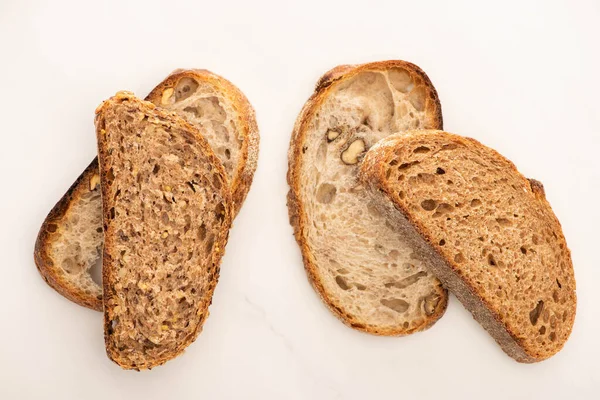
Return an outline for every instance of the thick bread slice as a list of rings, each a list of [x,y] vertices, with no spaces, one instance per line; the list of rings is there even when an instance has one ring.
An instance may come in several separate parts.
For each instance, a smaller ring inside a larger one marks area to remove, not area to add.
[[[572,261],[560,224],[545,197],[543,186],[535,180],[529,180],[519,173],[511,162],[493,150],[472,139],[437,131],[414,131],[403,135],[390,136],[373,147],[367,154],[361,168],[361,179],[380,200],[380,206],[398,208],[388,214],[389,220],[429,263],[431,270],[456,296],[511,357],[521,362],[536,362],[550,357],[562,348],[570,334],[576,313],[576,289]]]
[[[379,140],[397,131],[412,128],[442,128],[441,108],[435,89],[423,71],[415,65],[401,61],[386,61],[354,66],[340,66],[327,73],[319,80],[315,92],[305,105],[296,123],[290,144],[288,178],[289,185],[288,204],[290,218],[310,282],[333,313],[349,326],[365,332],[383,335],[405,335],[427,328],[443,315],[447,305],[447,294],[439,281],[428,272],[407,242],[396,233],[394,228],[374,206],[365,189],[357,180],[358,164],[364,152]]]
[[[236,215],[239,210],[249,190],[257,164],[259,137],[254,110],[242,92],[227,80],[206,70],[177,70],[157,86],[149,95],[147,99],[164,108],[175,111],[200,130],[224,165],[228,175],[233,196]],[[102,288],[91,279],[90,270],[100,259],[103,240],[101,217],[101,206],[97,158],[95,158],[49,214],[41,227],[36,243],[34,256],[37,267],[47,283],[65,297],[83,306],[102,311]]]
[[[107,354],[115,362],[125,369],[146,369],[159,365],[178,355],[197,337],[206,318],[219,273],[219,265],[227,239],[232,217],[232,203],[225,170],[200,132],[175,114],[166,112],[125,92],[121,92],[98,107],[96,119],[102,195],[105,244],[103,254],[104,324]]]

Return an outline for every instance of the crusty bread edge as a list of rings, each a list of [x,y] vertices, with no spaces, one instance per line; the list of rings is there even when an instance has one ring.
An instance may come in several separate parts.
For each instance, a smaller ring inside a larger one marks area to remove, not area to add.
[[[153,360],[142,366],[132,366],[113,349],[108,346],[110,342],[108,311],[108,301],[111,297],[111,292],[108,288],[112,282],[110,266],[113,262],[106,250],[114,245],[111,236],[105,236],[102,275],[103,284],[104,322],[104,333],[107,355],[114,362],[125,369],[150,369],[163,364],[167,361],[180,355],[198,336],[209,313],[208,309],[212,301],[213,293],[219,277],[220,265],[228,239],[233,216],[233,204],[229,184],[221,186],[223,199],[226,205],[225,210],[225,228],[220,232],[214,243],[212,255],[212,263],[215,267],[213,278],[204,297],[204,301],[198,307],[204,310],[193,333],[182,340],[178,348],[158,359]],[[152,103],[138,99],[132,94],[128,92],[118,92],[115,96],[105,101],[97,108],[95,120],[100,169],[103,210],[104,231],[106,231],[110,208],[106,193],[108,189],[105,180],[110,166],[104,165],[105,151],[102,145],[103,114],[106,107],[113,102],[130,102],[141,104],[141,108],[150,111],[165,124],[179,130],[183,133],[190,132],[194,139],[198,144],[202,152],[206,154],[209,161],[217,173],[222,176],[224,182],[228,183],[227,173],[219,160],[206,140],[197,129],[175,113],[158,108]]]
[[[435,312],[420,326],[407,329],[401,327],[386,329],[371,325],[366,325],[355,320],[350,316],[343,312],[340,306],[326,291],[317,273],[315,264],[303,233],[303,228],[306,223],[304,213],[296,194],[300,192],[299,173],[296,163],[301,154],[301,149],[299,145],[305,134],[305,129],[312,117],[317,107],[321,105],[328,95],[333,83],[353,76],[366,70],[385,70],[396,67],[408,69],[422,78],[424,82],[432,91],[435,108],[433,118],[435,128],[442,129],[443,125],[441,106],[437,92],[431,81],[422,69],[411,63],[398,60],[390,60],[356,65],[340,65],[325,73],[317,82],[314,92],[304,105],[295,123],[291,137],[288,155],[288,166],[287,181],[290,188],[287,197],[287,203],[290,223],[293,228],[295,238],[301,250],[304,265],[309,281],[322,300],[331,311],[335,315],[345,324],[353,328],[366,333],[385,336],[403,336],[427,329],[431,326],[445,313],[447,306],[447,293],[444,288],[440,301]]]
[[[395,202],[391,193],[391,189],[384,184],[385,180],[384,162],[394,149],[394,144],[401,136],[391,135],[381,141],[370,149],[364,159],[360,169],[359,178],[373,193],[380,192],[390,201],[399,212],[394,221],[415,233],[408,238],[422,255],[430,260],[430,269],[443,283],[465,306],[501,347],[507,355],[519,362],[526,363],[538,362],[548,358],[554,354],[539,355],[524,347],[516,332],[511,331],[502,321],[500,317],[487,302],[470,287],[461,277],[459,266],[452,260],[447,260],[443,257],[441,247],[426,231],[423,225],[419,223],[403,205]],[[544,203],[546,207],[551,208],[545,197],[543,186],[540,182],[524,177],[516,168],[512,162],[491,148],[493,154],[508,164],[512,172],[529,181],[532,190],[536,198]],[[468,147],[473,146],[484,146],[476,140],[441,131],[427,130],[425,131],[409,131],[404,135],[412,135],[427,134],[433,132],[440,132],[446,135]],[[572,270],[572,262],[565,238],[561,230],[560,239],[564,244],[568,255],[569,266]],[[569,325],[572,329],[575,317],[575,311],[570,317]],[[555,215],[551,213],[559,227],[561,226]],[[557,352],[563,347],[563,342]]]
[[[166,88],[174,86],[181,78],[188,77],[207,82],[218,88],[221,93],[230,100],[236,111],[239,123],[235,125],[240,129],[243,136],[240,160],[237,169],[233,175],[235,178],[231,183],[234,206],[234,217],[238,214],[250,189],[257,166],[260,139],[255,111],[251,104],[241,90],[225,78],[204,69],[176,69],[166,79],[154,88],[145,99],[153,102],[160,101],[163,92]]]
[[[57,266],[49,253],[49,250],[54,242],[59,239],[58,235],[49,231],[49,225],[54,224],[61,226],[60,222],[69,211],[72,204],[73,199],[81,196],[83,191],[87,191],[89,186],[87,183],[94,174],[98,174],[98,161],[96,157],[80,175],[47,215],[41,227],[36,240],[34,251],[34,260],[38,270],[46,282],[61,295],[70,300],[78,304],[97,311],[102,311],[102,299],[85,293],[79,286],[75,286],[65,277],[62,269]]]

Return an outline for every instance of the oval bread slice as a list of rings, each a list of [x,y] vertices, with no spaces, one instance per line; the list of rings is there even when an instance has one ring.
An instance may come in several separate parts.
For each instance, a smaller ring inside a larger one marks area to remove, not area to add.
[[[219,266],[230,228],[232,215],[232,203],[225,170],[200,132],[174,113],[168,113],[124,91],[100,105],[96,118],[104,223],[103,277],[105,341],[108,357],[125,369],[149,369],[177,356],[197,337],[208,314],[208,310],[219,274]]]
[[[156,105],[176,112],[201,131],[225,167],[229,180],[234,203],[234,214],[238,213],[249,190],[257,164],[259,137],[254,110],[242,92],[227,80],[206,70],[177,70],[164,80],[146,97]],[[97,157],[85,170],[47,216],[40,230],[36,243],[34,256],[37,268],[48,284],[65,297],[81,305],[102,312],[102,287],[92,280],[90,270],[100,259],[103,240],[100,192]]]
[[[439,131],[415,131],[402,135],[390,136],[373,147],[367,154],[361,168],[361,179],[390,211],[388,220],[402,233],[402,238],[409,238],[421,257],[429,261],[430,269],[463,304],[511,357],[521,362],[536,362],[550,357],[562,348],[570,334],[576,313],[576,287],[571,257],[560,224],[545,197],[543,186],[535,180],[529,180],[519,173],[513,164],[495,151],[474,140]]]
[[[354,66],[340,66],[325,74],[318,83],[315,92],[305,105],[297,120],[290,144],[288,178],[289,185],[288,204],[290,218],[310,282],[331,311],[346,324],[361,331],[382,335],[404,335],[425,329],[442,316],[447,306],[447,293],[438,280],[432,275],[407,242],[397,234],[357,179],[359,164],[365,152],[379,140],[395,132],[413,128],[442,128],[441,107],[434,87],[423,71],[415,65],[401,61],[386,61]]]

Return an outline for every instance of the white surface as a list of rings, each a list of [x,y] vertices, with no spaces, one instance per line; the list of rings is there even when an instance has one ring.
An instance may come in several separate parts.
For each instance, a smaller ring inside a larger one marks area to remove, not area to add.
[[[0,105],[2,144],[0,151],[2,229],[0,235],[2,261],[0,291],[0,399],[8,399],[314,399],[465,399],[597,398],[600,383],[600,308],[597,295],[600,278],[598,243],[600,176],[599,54],[598,50],[600,6],[596,0],[528,3],[524,1],[411,3],[301,1],[289,6],[282,1],[244,1],[236,5],[218,1],[110,1],[0,1]],[[523,173],[542,181],[572,250],[578,287],[578,313],[571,339],[559,355],[536,365],[520,365],[505,355],[453,297],[446,314],[431,330],[404,338],[381,338],[349,330],[327,311],[308,284],[287,218],[285,173],[288,142],[295,118],[320,75],[337,64],[366,62],[394,58],[415,62],[426,71],[440,93],[446,130],[480,139],[513,160]],[[256,108],[261,134],[260,162],[252,189],[232,231],[209,318],[199,339],[180,357],[149,372],[122,371],[105,356],[100,313],[81,308],[65,300],[46,285],[35,270],[32,254],[37,231],[47,212],[94,156],[93,111],[100,101],[124,88],[143,96],[176,67],[204,67],[226,77],[243,90]]]

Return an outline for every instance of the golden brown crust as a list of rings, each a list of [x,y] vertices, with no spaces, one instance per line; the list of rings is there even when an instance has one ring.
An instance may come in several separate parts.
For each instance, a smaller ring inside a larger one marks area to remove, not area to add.
[[[323,102],[328,95],[333,83],[350,78],[361,72],[368,70],[387,70],[392,68],[399,67],[409,70],[421,77],[430,91],[434,111],[431,116],[432,124],[431,128],[442,129],[443,122],[440,102],[435,88],[423,70],[414,64],[398,60],[391,60],[357,65],[344,65],[338,66],[325,73],[318,81],[314,92],[303,107],[295,123],[291,137],[288,155],[288,166],[287,181],[290,188],[287,197],[287,203],[290,223],[294,230],[295,239],[300,247],[306,272],[310,283],[326,305],[342,322],[353,328],[370,334],[390,336],[399,336],[406,335],[429,328],[443,315],[447,307],[447,293],[444,289],[440,289],[441,300],[436,310],[422,326],[406,329],[402,327],[386,329],[373,325],[367,325],[356,320],[343,311],[341,306],[326,291],[320,279],[303,231],[306,223],[306,217],[297,195],[301,190],[299,181],[300,175],[297,163],[301,156],[302,145],[306,127],[315,111]]]
[[[360,179],[375,190],[379,191],[393,203],[427,245],[433,254],[448,267],[448,271],[438,270],[437,266],[433,269],[438,277],[465,305],[473,313],[473,317],[485,328],[507,354],[518,362],[527,363],[539,362],[550,357],[562,348],[563,342],[555,353],[543,354],[534,349],[528,348],[520,334],[509,327],[493,306],[466,281],[460,266],[454,259],[444,257],[443,249],[418,218],[400,202],[395,201],[394,188],[385,184],[386,165],[395,157],[396,144],[403,140],[398,136],[393,136],[385,139],[371,149],[361,166]],[[510,170],[510,172],[529,182],[534,196],[548,210],[554,223],[559,229],[559,242],[566,250],[568,269],[573,270],[572,260],[559,222],[546,199],[543,185],[537,180],[525,178],[512,162],[494,150],[489,148],[491,154]],[[405,137],[440,133],[448,137],[454,142],[469,148],[483,146],[477,140],[456,135],[441,131],[425,131],[409,131]],[[573,309],[567,322],[568,329],[567,338],[571,331],[575,318],[576,304],[575,286],[573,286]],[[478,302],[474,304],[473,299]]]
[[[239,126],[241,130],[242,144],[240,162],[234,174],[234,178],[231,183],[235,214],[237,215],[249,191],[257,165],[259,146],[259,133],[254,109],[243,93],[234,85],[224,78],[204,69],[177,69],[150,92],[146,99],[158,105],[162,97],[164,90],[175,86],[181,79],[186,77],[208,82],[230,99],[240,117]]]
[[[154,102],[159,99],[164,89],[171,86],[183,77],[193,77],[199,80],[210,82],[227,96],[236,106],[236,110],[241,119],[239,126],[242,128],[243,142],[241,152],[242,159],[234,176],[236,177],[231,183],[234,206],[234,217],[238,213],[249,191],[257,165],[259,146],[259,133],[254,109],[241,91],[229,81],[209,71],[200,69],[179,69],[174,71],[164,80],[155,87],[145,100]],[[102,312],[102,299],[93,294],[86,293],[83,288],[67,279],[62,268],[53,260],[49,253],[53,243],[58,239],[58,232],[48,232],[48,226],[54,224],[60,229],[62,220],[67,214],[74,200],[80,197],[87,189],[87,183],[92,174],[98,170],[97,156],[81,175],[77,179],[49,213],[42,225],[35,244],[34,259],[37,267],[45,281],[54,289],[68,299],[78,304]]]
[[[54,242],[60,238],[62,223],[63,219],[67,214],[74,198],[81,197],[83,193],[88,191],[88,182],[93,175],[98,173],[98,160],[95,158],[71,186],[50,212],[44,221],[41,227],[35,244],[34,257],[35,263],[41,275],[48,284],[59,293],[68,299],[76,303],[97,311],[102,311],[102,298],[97,297],[92,294],[85,293],[83,289],[70,280],[66,275],[63,269],[56,265],[49,252]]]
[[[197,338],[209,313],[208,308],[212,302],[213,293],[219,277],[220,265],[229,234],[229,230],[233,216],[233,203],[230,190],[230,185],[222,185],[221,194],[229,207],[226,208],[224,218],[227,229],[223,229],[215,240],[212,255],[212,263],[215,267],[215,272],[212,276],[212,281],[199,307],[202,312],[195,332],[184,339],[175,351],[166,354],[162,358],[149,361],[146,365],[138,366],[130,365],[125,357],[108,345],[109,341],[110,321],[107,308],[112,295],[109,289],[113,283],[111,265],[115,264],[107,250],[115,246],[110,235],[105,238],[102,274],[105,310],[104,332],[107,354],[109,358],[124,369],[149,369],[163,364],[167,361],[178,356]],[[101,140],[104,109],[114,103],[130,102],[144,111],[149,115],[160,118],[161,122],[181,131],[186,131],[190,133],[200,149],[205,155],[217,174],[221,176],[224,182],[228,182],[226,172],[219,159],[213,152],[211,147],[198,130],[175,113],[166,111],[156,107],[152,103],[138,99],[132,94],[128,92],[118,92],[115,96],[102,103],[96,110],[96,128],[98,139],[98,147],[102,186],[103,218],[105,222],[104,230],[107,231],[106,221],[110,221],[110,208],[105,181],[110,165],[105,165],[103,161],[106,156]]]

